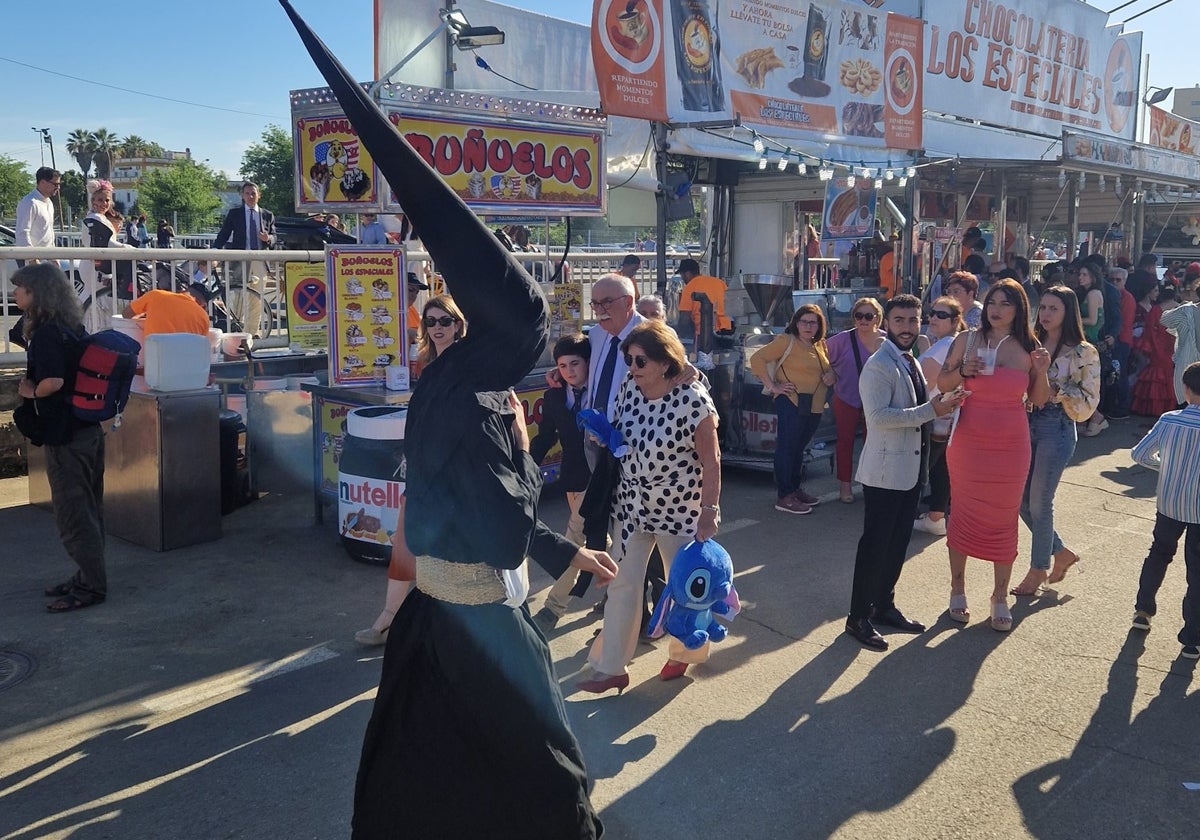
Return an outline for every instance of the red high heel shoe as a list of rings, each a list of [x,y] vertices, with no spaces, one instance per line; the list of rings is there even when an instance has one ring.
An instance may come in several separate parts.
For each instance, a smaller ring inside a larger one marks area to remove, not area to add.
[[[668,660],[660,672],[660,679],[664,681],[668,681],[680,678],[685,674],[688,664],[684,662],[676,662]]]
[[[606,676],[597,675],[595,678],[577,683],[577,688],[584,691],[597,694],[602,694],[614,688],[618,689],[618,694],[628,687],[630,680],[628,673]]]

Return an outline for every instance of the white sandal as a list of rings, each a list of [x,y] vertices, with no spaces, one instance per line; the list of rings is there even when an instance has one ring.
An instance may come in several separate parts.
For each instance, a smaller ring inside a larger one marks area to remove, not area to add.
[[[964,624],[969,622],[970,616],[965,593],[957,594],[952,593],[950,597],[949,606],[949,617],[953,620]]]
[[[990,622],[993,629],[999,632],[1008,632],[1012,629],[1013,619],[1006,601],[991,603],[991,617]]]

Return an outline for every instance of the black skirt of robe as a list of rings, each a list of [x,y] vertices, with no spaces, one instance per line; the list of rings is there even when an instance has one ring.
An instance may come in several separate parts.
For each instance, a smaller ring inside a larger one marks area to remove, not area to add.
[[[603,828],[590,803],[581,751],[570,730],[546,643],[524,607],[516,609],[503,605],[464,606],[435,600],[416,589],[408,596],[391,624],[379,690],[365,738],[356,786],[353,840],[484,838],[491,840],[566,840],[600,838]]]

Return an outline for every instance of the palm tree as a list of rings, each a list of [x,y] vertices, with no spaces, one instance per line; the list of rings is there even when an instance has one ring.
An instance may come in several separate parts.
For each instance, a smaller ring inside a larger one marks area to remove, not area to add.
[[[151,144],[142,137],[135,135],[129,135],[120,142],[119,148],[120,158],[136,158],[150,155],[151,151]]]
[[[77,162],[85,179],[86,179],[93,162],[93,157],[96,145],[95,135],[91,131],[84,129],[74,129],[68,136],[66,147],[67,151]]]
[[[117,136],[102,127],[93,132],[94,141],[93,160],[96,166],[98,178],[108,180],[110,176],[113,160],[118,154]]]

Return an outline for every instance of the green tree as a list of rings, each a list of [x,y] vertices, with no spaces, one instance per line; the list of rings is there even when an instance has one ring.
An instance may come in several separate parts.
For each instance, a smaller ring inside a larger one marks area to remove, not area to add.
[[[138,206],[151,217],[171,219],[174,213],[185,219],[199,219],[211,216],[222,204],[216,193],[224,187],[224,180],[206,165],[189,160],[178,160],[169,168],[153,170],[138,182]]]
[[[79,166],[83,176],[86,179],[93,163],[93,156],[95,149],[95,137],[91,131],[81,128],[73,130],[69,133],[66,145],[66,150],[75,160]]]
[[[25,163],[0,153],[0,216],[7,217],[15,217],[16,207],[20,200],[34,188],[34,179],[26,167]]]
[[[261,141],[248,147],[242,158],[241,171],[245,178],[258,184],[262,194],[260,202],[267,209],[278,215],[289,216],[296,214],[294,196],[295,191],[292,136],[278,125],[268,125],[262,134]]]
[[[136,158],[150,155],[150,143],[143,138],[137,135],[129,135],[120,141],[118,148],[119,154],[122,159]]]
[[[86,180],[83,175],[72,170],[62,173],[60,193],[64,206],[70,208],[71,217],[77,219],[86,215],[89,211],[86,189]]]
[[[94,142],[94,148],[92,149],[93,161],[96,167],[97,178],[106,180],[110,179],[113,161],[120,156],[117,136],[103,127],[92,132],[92,138]]]

